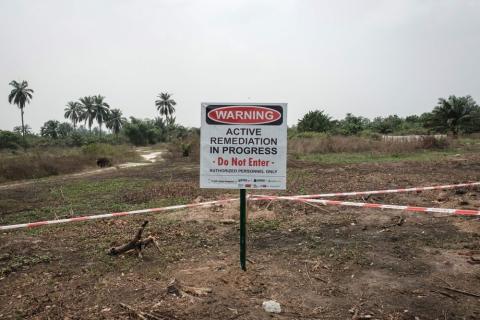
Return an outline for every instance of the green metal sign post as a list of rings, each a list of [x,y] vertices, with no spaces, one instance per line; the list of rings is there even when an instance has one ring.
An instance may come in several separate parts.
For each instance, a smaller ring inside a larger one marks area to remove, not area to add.
[[[240,189],[240,261],[241,269],[246,272],[246,223],[247,217],[246,210],[247,204],[246,193],[246,189]]]

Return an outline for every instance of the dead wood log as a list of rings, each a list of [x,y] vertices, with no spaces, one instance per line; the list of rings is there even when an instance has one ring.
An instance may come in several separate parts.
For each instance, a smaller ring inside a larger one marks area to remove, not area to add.
[[[142,250],[150,244],[154,244],[156,248],[160,251],[160,248],[154,236],[150,236],[142,240],[142,235],[145,228],[149,221],[144,221],[141,226],[138,230],[134,238],[129,242],[121,246],[113,247],[108,250],[108,255],[118,255],[126,252],[132,250],[136,250],[139,258],[142,258]]]

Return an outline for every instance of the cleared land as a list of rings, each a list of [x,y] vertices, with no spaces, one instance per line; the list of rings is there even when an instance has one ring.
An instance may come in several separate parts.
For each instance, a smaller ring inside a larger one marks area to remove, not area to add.
[[[384,210],[326,207],[280,202],[258,202],[249,206],[248,272],[241,272],[238,265],[238,204],[160,214],[47,227],[1,233],[0,238],[0,319],[134,319],[139,317],[119,305],[127,304],[138,312],[146,312],[161,319],[271,319],[260,306],[264,300],[274,299],[282,305],[282,314],[272,316],[277,319],[359,319],[371,317],[383,319],[480,319],[480,289],[480,264],[474,263],[480,254],[480,221],[476,218],[404,213]],[[148,166],[107,171],[95,176],[77,177],[67,180],[49,179],[0,191],[0,224],[5,224],[161,206],[229,197],[237,193],[220,190],[198,190],[198,166],[192,163],[176,160],[155,163]],[[409,161],[396,158],[380,163],[372,161],[346,164],[293,160],[289,163],[289,189],[282,194],[367,190],[412,186],[422,186],[480,180],[480,155],[475,150],[459,154],[448,154]],[[382,195],[357,200],[395,204],[476,209],[480,209],[480,188],[441,192]],[[132,252],[115,258],[105,253],[110,247],[128,242],[145,219],[151,221],[144,232],[158,238],[161,251],[148,247],[142,261]],[[173,277],[184,285],[212,289],[199,296],[193,294],[178,298],[166,289]],[[401,225],[397,224],[401,217],[406,219]]]

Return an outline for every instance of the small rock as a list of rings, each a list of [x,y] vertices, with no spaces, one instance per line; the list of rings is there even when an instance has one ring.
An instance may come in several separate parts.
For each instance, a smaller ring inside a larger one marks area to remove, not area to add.
[[[263,309],[267,312],[270,313],[281,313],[281,308],[280,304],[277,301],[271,300],[267,301],[264,301],[262,304]]]
[[[193,203],[199,203],[204,202],[204,198],[202,196],[198,196],[198,197],[194,199]]]
[[[234,224],[237,222],[233,219],[222,219],[221,221],[220,219],[220,223],[225,224]]]
[[[448,200],[449,196],[447,192],[441,192],[438,197],[437,200],[438,201],[442,202]]]

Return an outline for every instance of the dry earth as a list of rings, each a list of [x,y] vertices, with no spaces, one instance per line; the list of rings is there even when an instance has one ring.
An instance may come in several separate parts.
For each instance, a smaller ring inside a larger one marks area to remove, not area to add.
[[[480,258],[480,223],[479,218],[408,213],[386,210],[310,206],[283,202],[258,202],[249,204],[248,272],[241,272],[238,263],[238,204],[170,213],[46,227],[37,229],[5,232],[0,235],[0,319],[139,319],[143,315],[147,319],[456,319],[480,319],[480,265],[475,260]],[[289,189],[283,194],[366,190],[480,181],[480,156],[471,155],[463,157],[452,157],[447,161],[382,163],[334,166],[300,162],[289,162]],[[121,188],[99,202],[98,212],[106,212],[113,204],[103,207],[105,200],[145,207],[170,199],[188,203],[199,196],[206,200],[232,196],[221,191],[198,190],[198,167],[187,163],[157,163],[147,167],[118,170],[91,177],[78,177],[68,183],[94,185],[109,181],[129,181],[142,178],[140,186]],[[58,187],[58,182],[43,182],[39,185],[26,185],[0,191],[1,224],[20,222],[31,208],[52,206],[47,190]],[[439,192],[381,195],[362,200],[392,204],[480,209],[480,190],[474,188]],[[158,238],[161,251],[147,247],[141,260],[132,252],[115,258],[106,254],[108,248],[128,241],[144,219],[150,220],[145,232]],[[210,289],[199,292],[192,289],[180,297],[167,289],[173,278],[183,286]],[[271,299],[278,301],[283,308],[280,314],[267,314],[262,308],[262,302]],[[130,306],[135,312],[122,307],[121,303]]]

